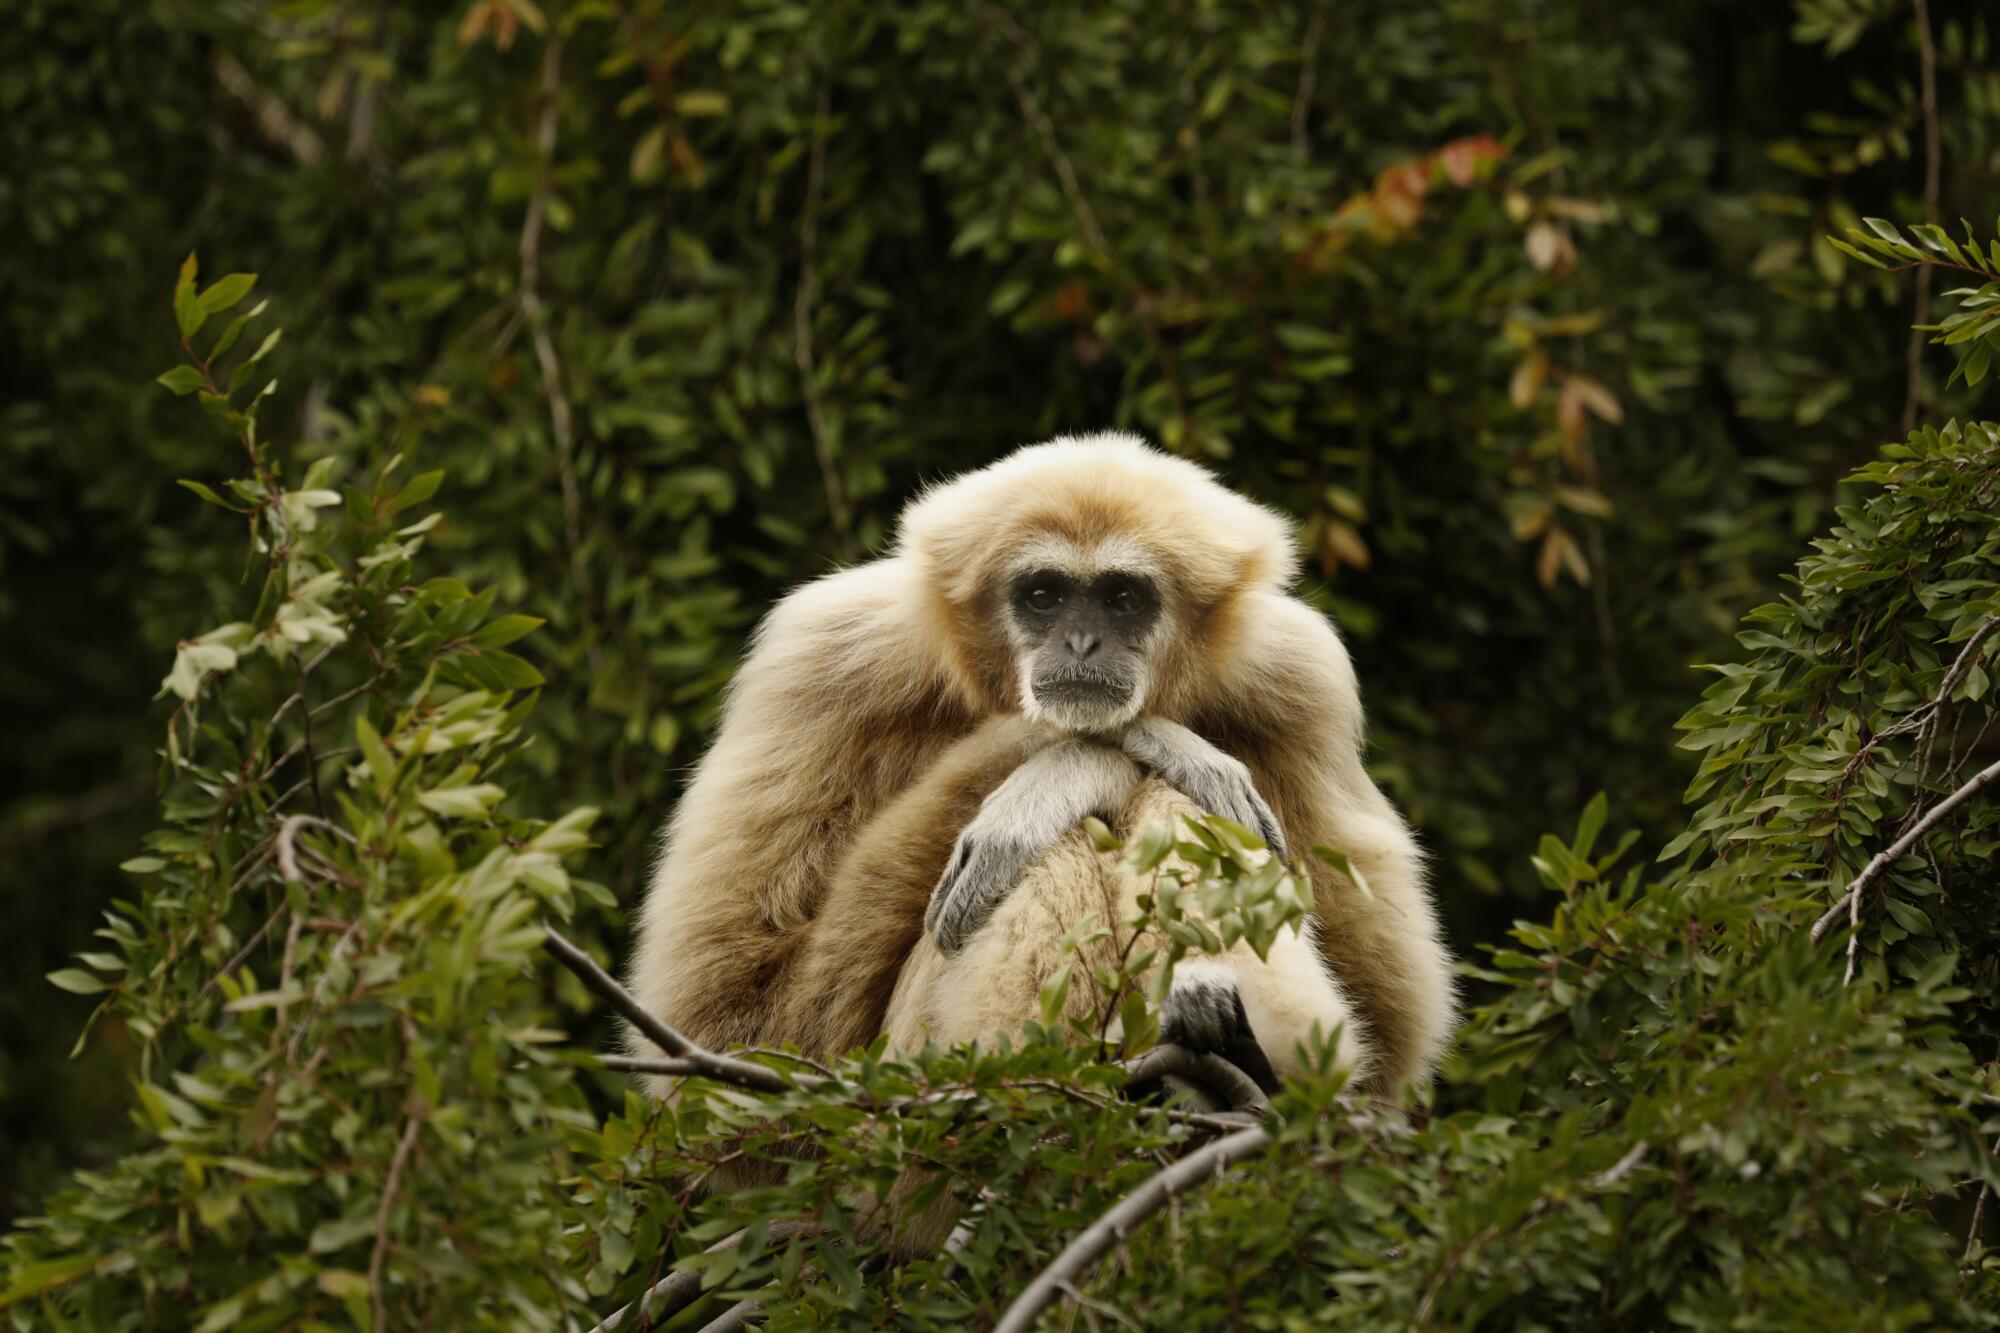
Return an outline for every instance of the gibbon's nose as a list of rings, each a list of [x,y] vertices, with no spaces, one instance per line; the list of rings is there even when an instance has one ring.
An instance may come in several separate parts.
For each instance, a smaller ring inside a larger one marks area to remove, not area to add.
[[[1101,639],[1097,634],[1085,631],[1070,631],[1065,636],[1065,641],[1074,656],[1080,659],[1087,659],[1095,654],[1101,643]]]

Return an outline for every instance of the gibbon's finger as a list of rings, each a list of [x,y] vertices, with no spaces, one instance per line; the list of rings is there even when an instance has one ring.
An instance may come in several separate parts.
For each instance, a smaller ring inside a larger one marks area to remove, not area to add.
[[[1287,845],[1276,817],[1269,805],[1253,786],[1249,794],[1254,812],[1254,820],[1246,825],[1258,832],[1274,857],[1281,861],[1288,860]]]
[[[951,857],[934,890],[926,909],[924,928],[927,933],[935,933],[941,911],[949,895],[949,887],[956,882],[962,872],[969,853],[969,836],[962,831],[955,843]]]
[[[988,839],[970,837],[966,839],[967,852],[961,863],[939,883],[932,900],[936,915],[929,928],[942,952],[955,955],[976,931],[983,926],[1021,877],[1026,862],[1017,850]]]

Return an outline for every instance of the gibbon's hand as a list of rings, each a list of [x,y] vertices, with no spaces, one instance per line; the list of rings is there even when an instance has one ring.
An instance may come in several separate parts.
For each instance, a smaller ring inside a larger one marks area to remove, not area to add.
[[[1142,718],[1126,725],[1119,735],[1119,744],[1133,759],[1152,770],[1201,809],[1234,821],[1257,834],[1281,861],[1287,858],[1286,844],[1274,813],[1256,789],[1248,767],[1182,725],[1158,718]]]
[[[1031,756],[986,797],[976,815],[959,835],[946,868],[932,895],[924,925],[945,954],[955,954],[985,922],[1030,867],[1088,814],[1111,814],[1128,799],[1141,776],[1131,759],[1116,748],[1078,740],[1064,740]]]

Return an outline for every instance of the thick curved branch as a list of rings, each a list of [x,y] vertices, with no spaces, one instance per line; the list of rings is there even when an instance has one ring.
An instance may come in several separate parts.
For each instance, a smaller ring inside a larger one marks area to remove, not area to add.
[[[627,1318],[633,1318],[636,1326],[655,1319],[663,1321],[690,1305],[701,1292],[701,1274],[691,1271],[675,1271],[656,1283],[635,1301],[615,1311],[591,1329],[589,1333],[614,1333],[625,1325]]]
[[[1153,1176],[1071,1241],[1059,1256],[1019,1294],[995,1326],[994,1333],[1026,1333],[1043,1310],[1063,1295],[1063,1289],[1084,1275],[1107,1253],[1129,1237],[1136,1228],[1175,1197],[1214,1178],[1232,1164],[1261,1153],[1273,1140],[1263,1127],[1251,1127],[1221,1138],[1195,1151]]]

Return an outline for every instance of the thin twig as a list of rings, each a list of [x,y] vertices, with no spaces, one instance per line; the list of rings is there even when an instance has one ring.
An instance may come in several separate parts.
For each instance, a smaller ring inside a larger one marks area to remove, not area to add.
[[[1989,634],[2000,627],[2000,612],[1988,616],[1964,642],[1937,690],[1931,699],[1873,735],[1849,760],[1838,781],[1845,783],[1868,756],[1889,739],[1914,731],[1924,731],[1923,751],[1927,757],[1937,714],[1948,705],[1952,693],[1961,678],[1973,663],[1976,652]],[[1925,761],[1919,760],[1920,770]]]
[[[1928,9],[1928,0],[1913,0],[1920,55],[1920,103],[1925,139],[1925,179],[1924,190],[1925,222],[1934,226],[1938,223],[1941,157],[1936,82],[1936,55]],[[1917,419],[1921,372],[1921,358],[1925,331],[1920,327],[1929,321],[1932,265],[1920,265],[1915,279],[1914,314],[1906,352],[1907,382],[1901,430],[1906,434],[1914,428]]]
[[[701,1071],[700,1076],[756,1091],[776,1093],[821,1086],[824,1081],[805,1077],[795,1083],[767,1067],[712,1052],[696,1044],[653,1014],[591,958],[552,927],[545,927],[547,948],[591,990],[618,1010],[641,1034],[676,1060],[684,1061]]]
[[[719,1076],[713,1066],[690,1058],[637,1057],[609,1054],[599,1057],[603,1067],[620,1072],[666,1078],[702,1078],[747,1087],[731,1074]],[[946,1087],[907,1097],[894,1097],[878,1101],[866,1094],[857,1094],[852,1104],[858,1109],[879,1114],[894,1114],[944,1104],[977,1102],[985,1093],[969,1087]],[[1153,1108],[1155,1113],[1184,1126],[1212,1133],[1231,1133],[1258,1122],[1255,1112],[1247,1110],[1205,1112],[1169,1106]],[[1055,1079],[1025,1078],[1002,1081],[1004,1089],[1046,1091],[1098,1111],[1110,1110],[1111,1103],[1079,1087]],[[1255,1092],[1255,1084],[1222,1057],[1207,1057],[1225,1065],[1229,1073],[1203,1073],[1198,1058],[1189,1053],[1190,1065],[1186,1077],[1218,1089],[1247,1085]],[[830,1074],[825,1079],[806,1079],[794,1086],[807,1090],[826,1089],[839,1081]]]
[[[233,56],[225,52],[215,57],[214,68],[218,83],[250,107],[259,128],[269,139],[284,146],[302,165],[316,165],[324,156],[324,143],[314,130],[299,119],[283,101],[257,84],[246,68]]]
[[[288,1003],[285,997],[290,985],[296,957],[298,943],[305,925],[305,916],[293,911],[288,927],[281,957],[281,964],[276,991],[278,996],[272,1032],[272,1042],[274,1046],[286,1027]]]
[[[1833,921],[1848,905],[1849,898],[1858,902],[1861,893],[1891,865],[1909,851],[1923,836],[2000,775],[2000,761],[1996,761],[1976,774],[1943,800],[1933,807],[1902,836],[1868,862],[1843,893],[1811,929],[1811,940],[1818,941]]]
[[[1308,23],[1303,45],[1300,78],[1290,119],[1290,141],[1294,154],[1302,160],[1307,156],[1307,115],[1315,85],[1318,50],[1324,32],[1325,18],[1323,9],[1315,8]]]
[[[565,539],[581,612],[587,615],[590,604],[589,581],[582,550],[581,503],[576,476],[573,420],[562,386],[562,368],[548,328],[547,312],[539,292],[540,263],[539,244],[551,188],[557,143],[561,48],[560,38],[552,32],[545,46],[540,90],[541,100],[536,137],[538,160],[535,185],[531,194],[519,243],[520,285],[519,302],[529,330],[548,409],[557,454],[564,509]],[[594,633],[585,635],[585,647],[594,671],[601,669]]]
[[[308,777],[313,795],[315,808],[321,819],[325,819],[327,811],[318,773],[319,762],[314,748],[312,729],[312,711],[306,700],[307,675],[308,669],[305,663],[300,659],[297,670],[297,697],[301,702],[301,737]]]
[[[814,121],[808,167],[805,204],[800,225],[800,272],[794,309],[795,363],[799,371],[802,396],[831,519],[842,539],[850,537],[851,521],[849,504],[838,472],[818,385],[812,326],[812,312],[816,282],[817,229],[823,179],[827,125],[830,115],[832,76],[830,71],[822,80]]]
[[[1043,1310],[1060,1298],[1064,1287],[1084,1275],[1109,1251],[1127,1239],[1139,1225],[1180,1194],[1220,1175],[1230,1165],[1260,1153],[1273,1142],[1269,1132],[1260,1126],[1241,1130],[1196,1150],[1151,1177],[1070,1241],[1058,1257],[1015,1298],[994,1328],[994,1333],[1026,1333]]]
[[[368,1281],[374,1317],[374,1328],[387,1329],[386,1308],[382,1287],[382,1275],[387,1253],[390,1214],[398,1192],[401,1176],[409,1156],[416,1143],[421,1123],[414,1109],[407,1118],[403,1133],[393,1154],[375,1220],[375,1242],[369,1265]]]
[[[288,883],[299,883],[303,877],[298,866],[294,842],[299,828],[309,824],[320,826],[354,843],[354,836],[321,816],[298,814],[287,817],[281,825],[275,841],[277,857],[282,877]]]

